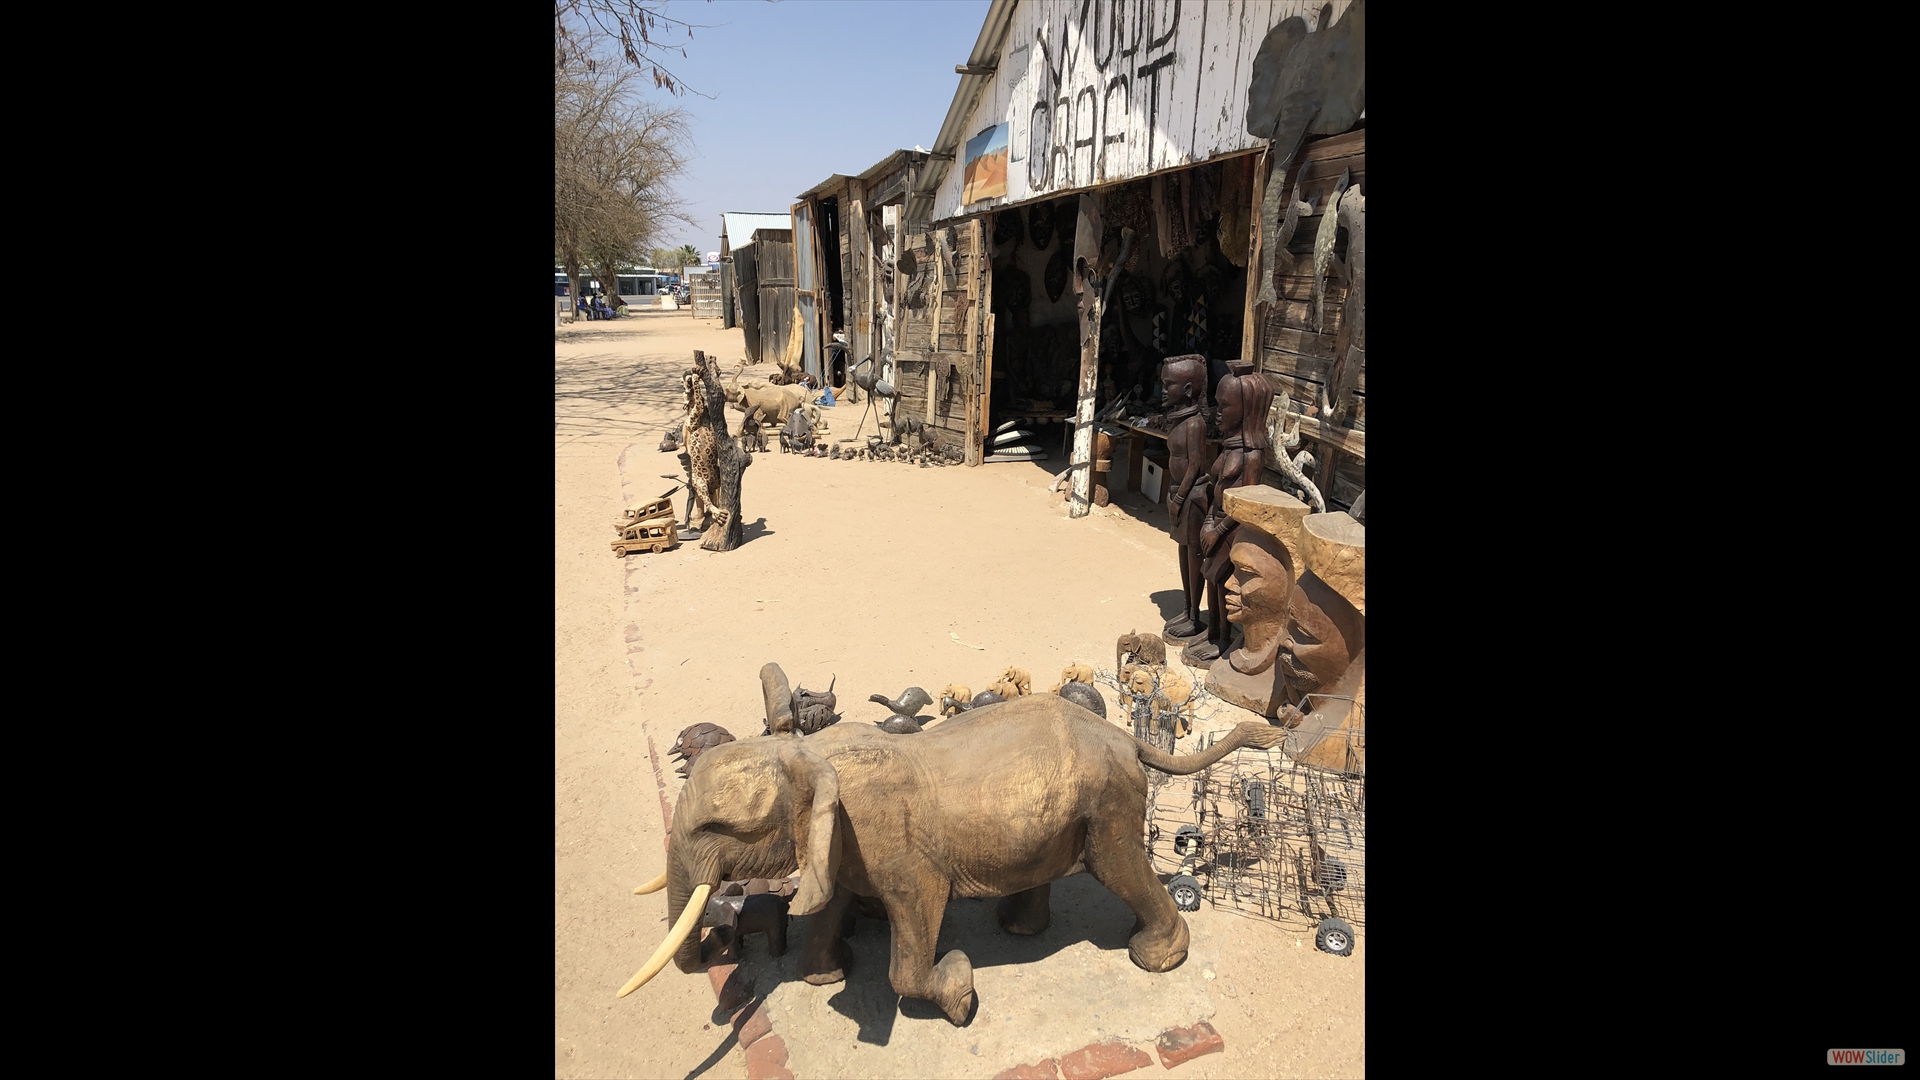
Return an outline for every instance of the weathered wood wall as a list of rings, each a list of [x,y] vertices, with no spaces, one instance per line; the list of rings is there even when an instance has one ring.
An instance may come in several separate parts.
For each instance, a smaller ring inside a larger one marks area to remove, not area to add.
[[[760,360],[779,362],[789,359],[796,306],[793,231],[761,229],[754,234],[755,263],[759,304]]]
[[[976,302],[984,256],[980,239],[985,232],[965,223],[922,232],[906,231],[904,250],[913,256],[914,274],[909,278],[901,311],[898,367],[901,392],[895,415],[918,418],[938,430],[941,441],[962,444],[969,439],[969,403],[977,394],[984,304]],[[932,384],[932,399],[929,403],[929,379]]]
[[[1316,212],[1301,220],[1287,249],[1296,260],[1290,272],[1275,278],[1278,299],[1261,328],[1260,346],[1261,366],[1276,385],[1276,394],[1290,397],[1300,411],[1316,406],[1330,369],[1347,293],[1345,282],[1330,274],[1325,287],[1325,320],[1319,334],[1312,331],[1313,247],[1331,191],[1346,170],[1349,184],[1368,194],[1365,182],[1365,128],[1309,142],[1287,170],[1288,190],[1303,177],[1302,195],[1312,203]],[[1316,482],[1330,502],[1348,506],[1365,488],[1364,434],[1366,426],[1366,382],[1364,326],[1353,345],[1362,351],[1356,391],[1340,417],[1318,417],[1340,431],[1326,441],[1302,440],[1322,466]],[[1333,458],[1333,481],[1328,485],[1326,463]],[[1335,255],[1346,257],[1344,238],[1335,248]],[[1356,454],[1352,434],[1360,436]],[[1319,430],[1323,425],[1310,423],[1304,426]]]
[[[757,262],[757,245],[749,243],[731,250],[734,287],[738,305],[737,323],[742,331],[747,358],[754,363],[762,362],[762,337]]]
[[[963,207],[964,149],[948,168],[934,199],[933,221],[1162,171],[1261,146],[1244,128],[1253,59],[1270,28],[1296,14],[1313,27],[1326,0],[1085,0],[1020,4],[1014,12],[997,71],[963,129],[970,137],[1002,123],[1009,124],[1007,195]],[[1352,0],[1332,0],[1332,19],[1337,22]]]

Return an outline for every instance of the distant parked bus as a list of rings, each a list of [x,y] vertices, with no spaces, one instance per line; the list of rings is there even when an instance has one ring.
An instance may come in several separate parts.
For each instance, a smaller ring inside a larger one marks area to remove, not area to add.
[[[657,303],[657,297],[670,291],[671,276],[650,267],[636,267],[618,275],[618,296],[622,302],[635,306],[651,306]],[[570,296],[568,278],[563,268],[554,267],[555,294],[558,298]],[[597,279],[590,275],[582,274],[582,284],[589,296],[604,292]]]

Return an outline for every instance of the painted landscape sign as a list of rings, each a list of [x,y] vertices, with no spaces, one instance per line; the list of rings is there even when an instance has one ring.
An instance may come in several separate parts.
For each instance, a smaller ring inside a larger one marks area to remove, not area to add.
[[[979,200],[1002,197],[1007,194],[1009,125],[1002,123],[966,142],[963,202],[971,203]]]

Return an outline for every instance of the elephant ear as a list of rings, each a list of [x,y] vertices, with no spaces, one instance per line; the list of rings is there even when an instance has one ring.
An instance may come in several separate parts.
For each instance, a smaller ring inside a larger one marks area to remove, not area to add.
[[[789,906],[792,914],[807,915],[824,908],[834,892],[842,839],[836,826],[839,809],[837,773],[826,759],[801,744],[784,749],[782,754],[793,794],[791,805],[795,851],[800,864],[799,887]]]

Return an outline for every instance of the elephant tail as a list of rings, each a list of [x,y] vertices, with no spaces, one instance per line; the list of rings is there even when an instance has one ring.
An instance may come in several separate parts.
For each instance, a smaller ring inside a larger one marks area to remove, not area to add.
[[[1193,774],[1213,765],[1233,751],[1246,747],[1266,749],[1280,744],[1287,735],[1287,729],[1256,721],[1247,721],[1238,725],[1225,737],[1206,750],[1199,753],[1175,756],[1167,753],[1139,739],[1134,739],[1139,760],[1148,767],[1172,775],[1181,776]]]

